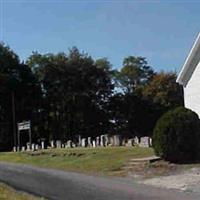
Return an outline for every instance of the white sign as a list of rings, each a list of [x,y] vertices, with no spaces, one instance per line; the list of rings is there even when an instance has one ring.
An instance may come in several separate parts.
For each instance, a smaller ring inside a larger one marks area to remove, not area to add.
[[[24,122],[18,123],[18,130],[29,130],[30,128],[30,121],[26,121]]]

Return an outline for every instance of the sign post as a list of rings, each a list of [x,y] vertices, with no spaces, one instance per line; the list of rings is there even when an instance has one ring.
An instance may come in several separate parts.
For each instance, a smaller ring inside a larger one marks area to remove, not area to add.
[[[29,139],[30,147],[32,142],[31,127],[31,122],[29,121],[25,121],[23,122],[18,123],[18,151],[20,151],[20,144],[21,146],[20,141],[20,131],[24,130],[28,130],[29,132]]]

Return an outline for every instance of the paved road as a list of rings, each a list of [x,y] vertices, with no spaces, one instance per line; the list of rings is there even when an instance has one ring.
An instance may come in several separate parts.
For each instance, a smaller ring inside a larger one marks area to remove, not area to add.
[[[199,200],[200,197],[193,194],[186,194],[171,190],[165,190],[142,185],[137,184],[130,180],[126,179],[111,178],[97,177],[80,174],[76,173],[64,172],[57,170],[38,168],[25,165],[11,164],[0,162],[0,181],[4,182],[16,188],[39,196],[46,197],[47,199],[58,200],[170,200],[168,199],[177,200]]]

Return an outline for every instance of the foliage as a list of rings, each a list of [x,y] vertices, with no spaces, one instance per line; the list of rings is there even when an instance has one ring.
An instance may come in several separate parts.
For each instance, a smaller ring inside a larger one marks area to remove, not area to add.
[[[131,93],[138,87],[142,85],[145,85],[151,79],[154,74],[154,73],[150,66],[148,66],[148,64],[145,58],[144,57],[140,57],[128,56],[130,57],[126,57],[123,62],[123,66],[121,69],[119,75],[118,73],[118,78],[122,88],[123,89],[125,93]]]
[[[113,95],[110,99],[108,110],[109,110],[110,116],[109,116],[113,123],[112,123],[111,127],[112,127],[111,132],[118,133],[116,134],[120,134],[123,136],[127,136],[131,137],[136,136],[142,136],[151,135],[155,124],[157,120],[160,115],[160,110],[157,109],[157,106],[150,101],[134,94],[127,94],[123,95],[118,93],[118,94]]]
[[[163,158],[168,161],[177,162],[183,162],[194,160],[198,158],[200,145],[200,124],[199,119],[197,114],[190,110],[182,107],[177,108],[168,112],[161,117],[158,121],[154,130],[153,137],[153,146],[157,155]]]
[[[106,120],[104,108],[104,105],[112,91],[112,87],[111,80],[107,72],[108,68],[107,63],[98,61],[96,65],[91,57],[86,54],[81,54],[77,48],[72,48],[69,53],[69,55],[62,53],[55,55],[51,54],[43,55],[36,53],[31,56],[28,61],[28,65],[32,68],[40,81],[41,86],[43,90],[43,100],[45,103],[44,111],[46,116],[42,118],[46,121],[42,122],[48,124],[48,130],[47,130],[53,139],[63,138],[61,139],[73,138],[74,134],[86,136],[91,134],[96,135],[100,133],[103,129],[102,126],[105,126]]]
[[[8,47],[1,43],[0,46],[0,126],[0,136],[1,134],[0,141],[0,149],[4,150],[12,147],[13,143],[14,136],[12,132],[13,126],[13,111],[12,98],[16,99],[15,100],[16,121],[14,123],[18,122],[22,120],[32,119],[34,112],[37,108],[34,99],[37,98],[39,90],[39,86],[37,85],[37,81],[31,70],[27,65],[21,64],[17,55]]]
[[[64,141],[68,139],[77,140],[78,135],[94,137],[101,134],[120,134],[125,137],[136,136],[151,135],[157,119],[167,110],[176,106],[182,105],[182,90],[175,82],[176,74],[166,73],[162,73],[156,74],[148,64],[146,58],[131,56],[125,58],[121,70],[113,69],[111,64],[107,58],[102,58],[95,60],[87,54],[79,51],[76,47],[71,48],[68,53],[63,52],[55,54],[42,54],[35,52],[27,59],[26,64],[20,62],[19,57],[8,47],[0,43],[0,150],[11,149],[14,144],[14,139],[16,136],[16,123],[25,120],[31,120],[32,130],[32,141],[36,142],[44,137],[48,141],[52,139],[60,139]],[[27,137],[24,137],[23,146],[27,141]],[[13,115],[15,112],[15,120]]]
[[[176,107],[184,105],[183,104],[183,91],[181,87],[177,82],[176,84],[176,74],[172,73],[168,73],[160,72],[162,73],[157,73],[157,74],[153,76],[152,80],[146,85],[143,91],[143,95],[148,98],[151,99],[154,103],[158,104],[166,109],[172,109]]]

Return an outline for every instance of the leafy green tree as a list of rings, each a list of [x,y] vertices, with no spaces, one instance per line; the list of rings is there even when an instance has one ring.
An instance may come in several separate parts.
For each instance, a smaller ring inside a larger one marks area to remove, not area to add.
[[[38,90],[37,82],[31,70],[25,65],[20,63],[18,56],[8,47],[1,43],[0,44],[0,139],[2,139],[1,148],[5,150],[6,149],[11,148],[16,141],[16,123],[25,120],[32,120],[34,109],[34,99],[37,88]],[[15,110],[12,109],[15,104]],[[15,118],[13,117],[15,113]]]
[[[41,55],[35,52],[28,60],[28,64],[33,70],[38,77],[43,91],[43,100],[45,104],[44,110],[46,114],[44,118],[47,125],[47,130],[51,136],[50,137],[54,139],[63,138],[61,139],[74,138],[76,134],[86,135],[96,135],[103,131],[106,123],[107,124],[106,112],[104,106],[108,100],[113,88],[109,75],[105,69],[104,64],[99,65],[95,63],[93,59],[86,54],[82,53],[81,54],[77,48],[72,48],[69,52],[69,54],[61,53],[54,55],[53,54]]]
[[[133,94],[125,94],[117,93],[110,98],[108,109],[110,115],[111,123],[110,133],[112,134],[115,133],[119,134],[125,137],[142,136],[147,136],[147,135],[151,136],[155,125],[157,120],[161,114],[160,111],[155,104],[147,99],[145,99],[141,96],[140,96]]]
[[[130,56],[128,57],[126,57],[123,62],[123,66],[118,74],[117,74],[121,87],[125,93],[132,93],[138,87],[146,84],[150,81],[154,74],[153,70],[152,69],[148,64],[145,58],[144,57],[140,57]]]

